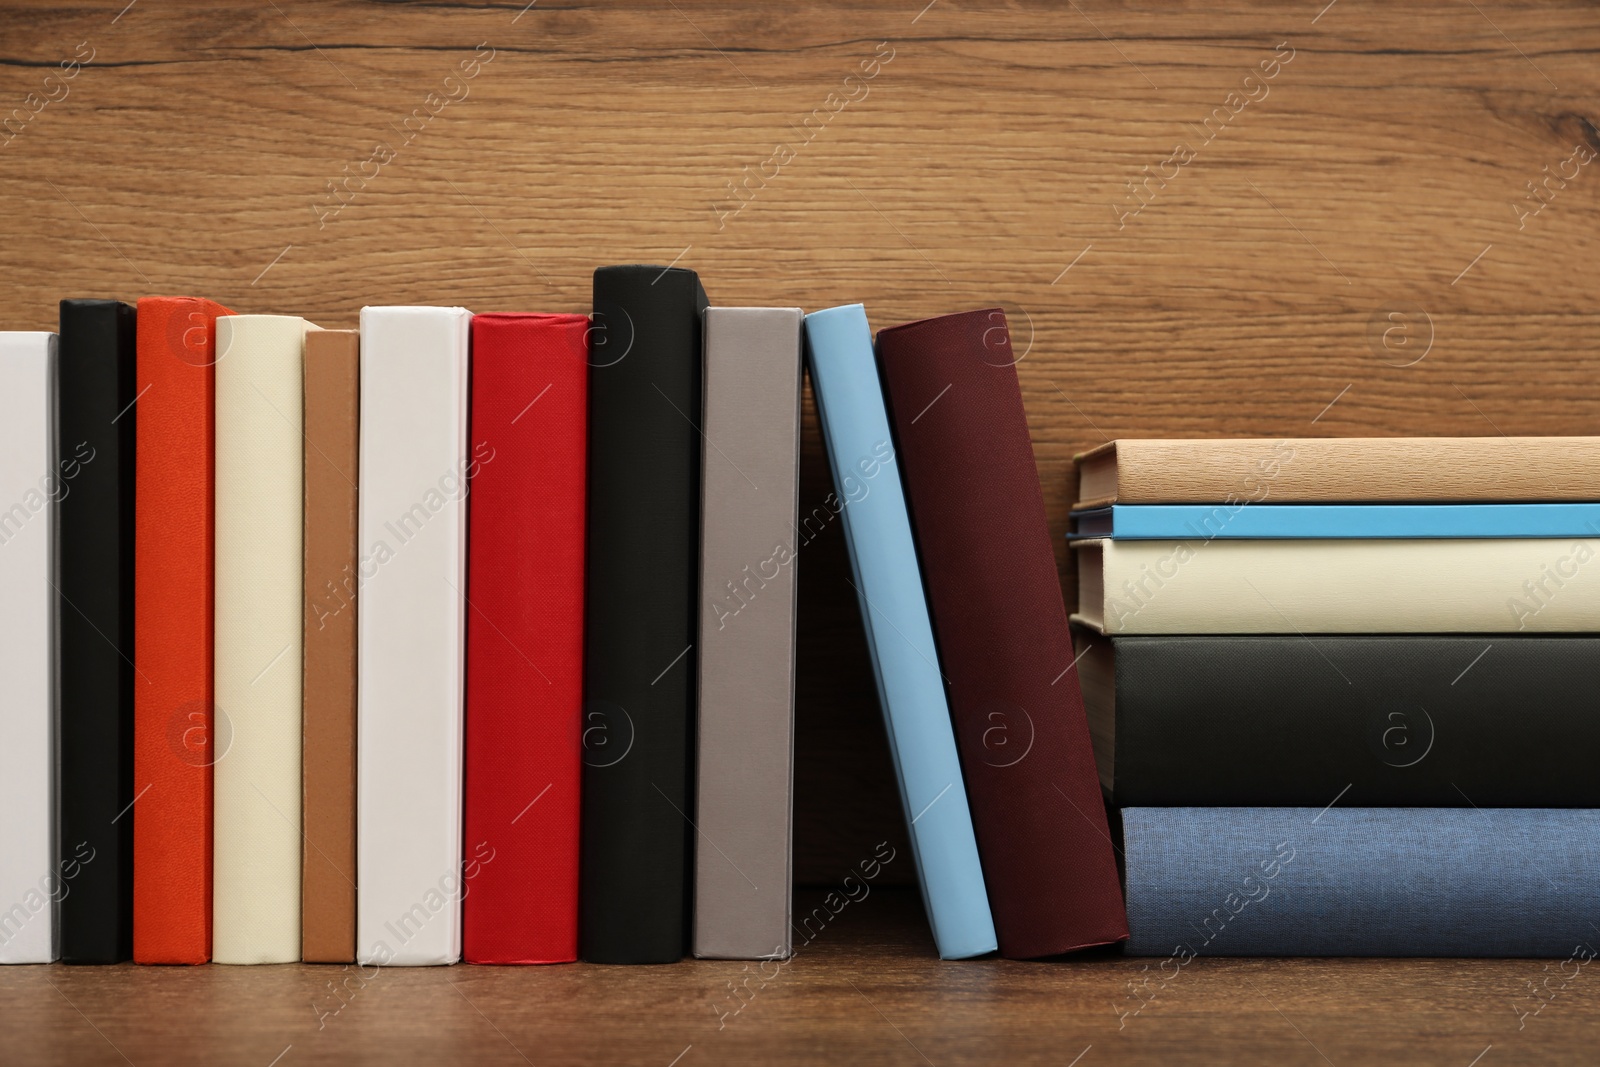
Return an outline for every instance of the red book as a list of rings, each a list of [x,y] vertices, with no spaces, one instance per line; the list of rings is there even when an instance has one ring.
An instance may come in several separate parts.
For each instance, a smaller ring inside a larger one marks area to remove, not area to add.
[[[587,432],[588,319],[585,315],[483,314],[472,321],[471,470],[469,510],[464,842],[466,858],[462,953],[468,962],[490,964],[567,962],[577,958]]]
[[[135,536],[134,869],[134,960],[141,963],[204,963],[210,958],[212,887],[212,765],[225,754],[229,733],[225,719],[213,722],[212,626],[215,318],[233,313],[208,299],[156,296],[138,300],[136,330],[137,397],[134,407],[120,417],[136,418]]]
[[[877,351],[928,600],[1001,955],[1032,958],[1127,939],[1128,929],[1080,688],[1050,534],[1003,310],[989,309],[924,320],[879,332]]]

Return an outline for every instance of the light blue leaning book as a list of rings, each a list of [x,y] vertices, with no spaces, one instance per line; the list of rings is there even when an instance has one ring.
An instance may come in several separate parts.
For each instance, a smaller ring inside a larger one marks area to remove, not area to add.
[[[1565,538],[1600,535],[1600,503],[1410,504],[1361,505],[1319,504],[1238,504],[1116,505],[1073,513],[1074,528],[1068,540],[1091,538],[1187,540],[1234,539],[1316,539]]]
[[[804,319],[808,362],[837,499],[829,503],[841,514],[856,588],[923,896],[940,957],[965,958],[996,950],[997,943],[912,535],[866,315],[860,303],[808,314]]]
[[[1130,955],[1168,957],[1174,964],[1153,969],[1166,976],[1196,956],[1563,957],[1600,955],[1600,811],[1583,809],[1329,808],[1123,808]]]

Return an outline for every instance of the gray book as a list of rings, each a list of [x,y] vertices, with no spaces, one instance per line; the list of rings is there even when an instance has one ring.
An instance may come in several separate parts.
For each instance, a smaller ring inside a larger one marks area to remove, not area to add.
[[[796,522],[799,452],[802,311],[795,308],[709,308],[704,315],[703,501],[700,579],[698,750],[693,952],[696,957],[736,959],[784,958],[790,954],[795,628]]]

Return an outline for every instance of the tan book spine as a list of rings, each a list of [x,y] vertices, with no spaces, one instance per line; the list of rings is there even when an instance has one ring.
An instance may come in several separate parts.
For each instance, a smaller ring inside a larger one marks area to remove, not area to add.
[[[1169,503],[1536,501],[1600,500],[1600,437],[1303,438],[1224,440],[1117,440],[1078,456],[1078,510],[1112,504]]]
[[[356,749],[356,607],[359,580],[357,544],[359,389],[359,333],[351,329],[308,334],[305,352],[304,417],[304,686],[302,956],[308,962],[352,962],[355,957],[356,919],[355,799]]]

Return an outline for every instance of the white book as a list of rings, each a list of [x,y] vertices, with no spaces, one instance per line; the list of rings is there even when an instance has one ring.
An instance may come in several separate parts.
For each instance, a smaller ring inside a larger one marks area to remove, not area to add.
[[[219,757],[214,767],[213,960],[218,963],[255,964],[298,961],[301,947],[301,878],[303,559],[303,481],[302,394],[305,334],[318,327],[291,315],[238,315],[217,319],[215,381],[214,683]]]
[[[360,409],[357,826],[357,957],[362,963],[411,965],[454,964],[461,956],[462,847],[461,843],[466,484],[468,463],[467,398],[470,311],[440,307],[366,307],[360,321]]]
[[[1079,603],[1074,619],[1109,634],[1552,632],[1600,630],[1600,538],[1501,539],[1287,540],[1089,540],[1076,543]]]
[[[0,963],[48,963],[58,958],[58,904],[72,886],[58,866],[56,855],[54,748],[57,715],[53,677],[55,648],[52,573],[55,506],[62,492],[71,490],[55,466],[53,413],[57,337],[45,332],[0,332],[0,606],[0,780]]]

